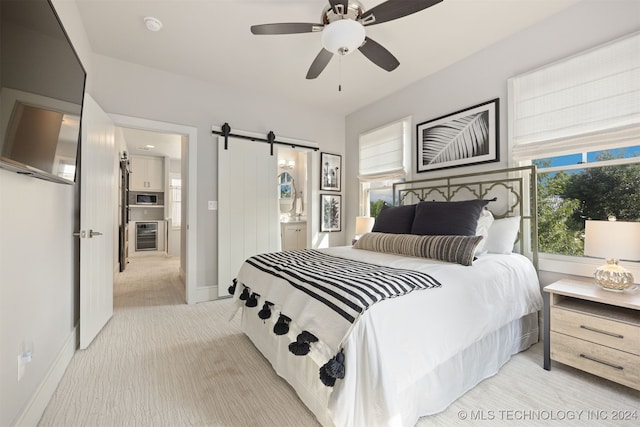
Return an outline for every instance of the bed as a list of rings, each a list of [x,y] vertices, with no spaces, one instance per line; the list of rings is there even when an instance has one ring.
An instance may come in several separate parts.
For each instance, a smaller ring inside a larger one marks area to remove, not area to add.
[[[323,426],[413,426],[420,417],[440,412],[482,380],[497,373],[512,355],[524,350],[539,340],[538,313],[543,306],[536,270],[537,257],[535,167],[526,167],[401,183],[394,187],[394,206],[380,214],[372,232],[362,236],[354,246],[263,254],[247,259],[230,289],[241,313],[243,331],[274,368],[293,388]],[[447,230],[447,235],[433,234],[433,230]],[[466,234],[456,234],[460,223]]]

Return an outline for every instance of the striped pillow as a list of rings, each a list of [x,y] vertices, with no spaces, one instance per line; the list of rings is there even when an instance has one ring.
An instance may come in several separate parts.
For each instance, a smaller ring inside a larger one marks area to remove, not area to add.
[[[372,232],[364,235],[355,243],[354,248],[372,251],[427,258],[456,263],[467,266],[473,265],[475,249],[484,236],[426,235],[416,235],[381,233]]]

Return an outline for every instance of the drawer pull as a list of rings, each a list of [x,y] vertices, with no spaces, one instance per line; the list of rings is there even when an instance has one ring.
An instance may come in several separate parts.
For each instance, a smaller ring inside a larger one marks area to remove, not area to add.
[[[617,338],[623,339],[625,337],[622,335],[618,334],[609,332],[583,325],[580,325],[580,328],[590,331],[606,335]]]
[[[582,354],[578,355],[582,358],[599,363],[610,367],[618,370],[622,370],[625,369],[621,366],[612,364],[608,362],[600,360],[584,354]]]

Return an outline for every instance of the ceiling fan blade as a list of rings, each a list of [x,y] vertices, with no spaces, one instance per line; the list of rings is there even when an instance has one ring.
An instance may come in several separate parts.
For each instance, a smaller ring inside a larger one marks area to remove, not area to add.
[[[364,26],[378,24],[400,18],[423,10],[443,1],[444,0],[388,0],[384,2],[364,13],[360,19],[360,21]]]
[[[387,49],[368,37],[365,37],[365,41],[358,49],[370,60],[375,64],[387,71],[391,71],[399,66],[399,61]]]
[[[333,55],[331,52],[323,48],[316,57],[310,67],[306,76],[306,79],[316,79],[319,75],[325,68],[327,66]]]
[[[347,0],[329,0],[329,2],[334,13],[339,14],[345,14],[348,8],[348,5],[349,1]],[[342,11],[338,10],[337,6],[340,6],[338,5],[342,5]]]
[[[322,30],[323,26],[322,24],[308,23],[270,23],[272,24],[251,25],[251,32],[256,35],[267,35],[286,34],[307,33]]]

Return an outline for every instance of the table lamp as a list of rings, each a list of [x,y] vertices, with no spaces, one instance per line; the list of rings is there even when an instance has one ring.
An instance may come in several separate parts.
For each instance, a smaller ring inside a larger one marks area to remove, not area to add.
[[[373,227],[376,218],[361,216],[356,217],[355,232],[355,236],[353,240],[354,244],[363,234],[370,232]]]
[[[606,290],[621,292],[630,287],[634,282],[631,272],[619,265],[619,260],[640,261],[640,222],[634,222],[616,221],[615,217],[610,217],[608,221],[586,220],[585,225],[585,240],[584,255],[594,257],[605,258],[608,263],[596,269],[594,276],[596,283]]]

